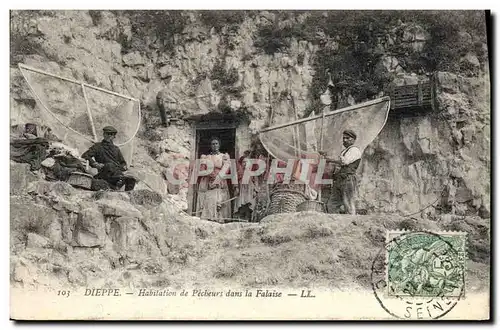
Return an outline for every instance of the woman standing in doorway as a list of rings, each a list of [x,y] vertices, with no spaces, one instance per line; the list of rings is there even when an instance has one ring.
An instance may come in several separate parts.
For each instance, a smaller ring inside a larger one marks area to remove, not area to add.
[[[201,219],[213,220],[224,223],[224,219],[231,218],[231,203],[227,202],[230,198],[227,180],[220,180],[216,181],[217,176],[224,165],[229,166],[230,158],[228,154],[220,152],[220,141],[218,137],[213,137],[210,142],[211,152],[207,155],[201,155],[201,159],[210,159],[214,166],[214,170],[206,176],[202,177],[199,184],[198,197],[197,203]]]

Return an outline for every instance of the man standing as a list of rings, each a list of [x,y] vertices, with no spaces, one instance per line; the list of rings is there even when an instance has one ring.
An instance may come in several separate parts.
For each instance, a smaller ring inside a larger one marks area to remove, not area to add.
[[[135,186],[136,180],[131,177],[125,176],[123,172],[127,170],[127,164],[120,150],[113,142],[114,138],[116,137],[117,131],[116,129],[110,126],[103,127],[103,138],[102,142],[96,143],[82,155],[82,158],[88,160],[90,165],[98,170],[98,174],[94,178],[106,181],[112,189],[118,190],[125,185],[125,191],[133,190]]]
[[[343,133],[343,146],[345,147],[342,151],[338,159],[332,159],[326,158],[326,161],[339,166],[338,170],[334,172],[333,178],[333,182],[330,196],[327,202],[327,209],[329,213],[338,213],[341,205],[343,205],[347,214],[356,214],[355,205],[355,197],[357,189],[357,184],[356,171],[360,163],[362,154],[359,148],[353,145],[357,137],[354,131],[350,130],[345,130]],[[324,156],[324,151],[320,153]]]

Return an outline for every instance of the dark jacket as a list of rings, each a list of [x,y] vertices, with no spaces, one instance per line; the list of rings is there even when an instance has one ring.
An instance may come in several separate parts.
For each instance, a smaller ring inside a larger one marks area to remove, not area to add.
[[[89,160],[90,164],[94,163],[93,162],[92,157],[97,162],[105,165],[108,164],[112,164],[122,171],[125,171],[127,164],[119,148],[111,142],[103,141],[95,144],[81,156],[84,159]]]

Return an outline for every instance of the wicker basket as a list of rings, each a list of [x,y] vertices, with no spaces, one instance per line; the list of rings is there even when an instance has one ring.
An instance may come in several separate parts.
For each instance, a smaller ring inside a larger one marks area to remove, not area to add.
[[[324,203],[319,201],[313,200],[306,200],[306,201],[302,203],[297,206],[297,211],[314,211],[322,213],[326,212],[325,211],[325,207]]]
[[[307,200],[306,195],[300,191],[288,189],[278,189],[271,193],[270,200],[271,198],[270,204],[267,211],[267,215],[275,214],[280,213],[287,213],[296,212],[297,206]]]
[[[75,172],[71,173],[67,181],[67,182],[73,186],[86,189],[91,189],[93,177],[90,174],[78,172]]]

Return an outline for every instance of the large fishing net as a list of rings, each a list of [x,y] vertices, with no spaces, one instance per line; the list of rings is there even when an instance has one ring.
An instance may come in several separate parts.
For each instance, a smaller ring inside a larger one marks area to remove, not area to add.
[[[319,158],[318,151],[323,150],[328,158],[337,158],[343,149],[342,132],[347,129],[353,130],[357,136],[355,144],[362,152],[377,136],[385,125],[390,107],[390,100],[387,96],[378,99],[318,115],[311,115],[310,117],[271,127],[262,130],[259,135],[262,143],[268,152],[274,157],[286,162],[292,159],[308,158],[313,159]]]
[[[35,97],[40,110],[40,115],[45,125],[51,128],[53,133],[66,145],[77,150],[80,155],[84,152],[95,142],[102,140],[102,129],[106,126],[114,126],[118,132],[114,142],[121,150],[125,159],[130,166],[132,162],[134,138],[139,128],[141,117],[139,101],[131,97],[79,82],[70,78],[56,75],[52,73],[36,69],[20,64],[19,69]]]

